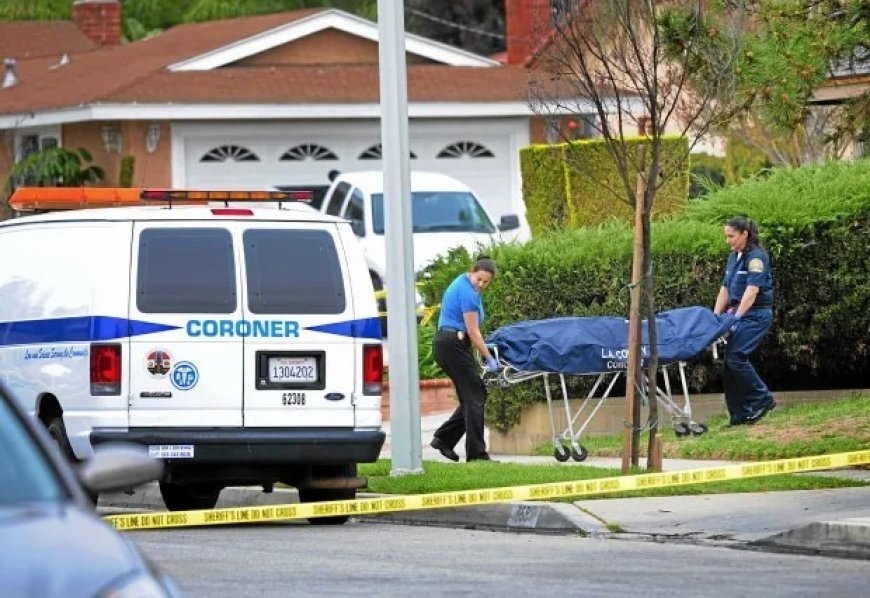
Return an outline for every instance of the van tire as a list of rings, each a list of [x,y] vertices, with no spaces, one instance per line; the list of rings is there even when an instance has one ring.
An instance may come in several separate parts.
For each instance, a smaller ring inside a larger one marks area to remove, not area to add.
[[[217,503],[222,488],[218,487],[199,485],[186,485],[169,482],[160,482],[159,487],[164,504],[168,510],[173,511],[213,509]]]
[[[300,503],[322,502],[346,500],[353,500],[356,496],[356,488],[343,489],[303,488],[298,488],[299,500]],[[345,523],[349,520],[349,516],[333,516],[329,517],[314,517],[307,519],[311,525],[341,525]],[[349,478],[356,477],[357,469],[355,463],[334,468],[337,477],[344,478]]]
[[[299,489],[299,495],[300,503],[320,502],[346,500],[351,500],[355,498],[356,494],[356,489]],[[349,516],[314,517],[307,519],[311,525],[341,525],[345,523],[349,520]]]
[[[48,433],[51,439],[57,447],[60,454],[70,463],[76,463],[77,460],[68,439],[63,419],[60,415],[53,418],[49,423],[47,427]]]

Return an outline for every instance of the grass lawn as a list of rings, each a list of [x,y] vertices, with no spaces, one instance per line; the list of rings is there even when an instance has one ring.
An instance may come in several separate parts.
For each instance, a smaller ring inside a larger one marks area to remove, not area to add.
[[[663,436],[664,456],[692,459],[759,460],[798,457],[870,449],[870,394],[852,394],[839,400],[820,404],[778,408],[757,425],[725,428],[725,418],[714,418],[709,422],[710,432],[702,436],[677,438],[670,429]],[[376,463],[359,465],[359,473],[369,479],[368,492],[391,494],[416,494],[503,487],[619,476],[621,470],[588,466],[563,466],[552,463],[537,465],[510,463],[449,463],[428,461],[424,463],[425,474],[390,477],[390,460],[380,460]],[[611,493],[582,497],[593,498],[758,492],[867,486],[867,482],[807,474],[790,474],[629,492]],[[621,456],[621,436],[583,438],[583,444],[593,456]],[[552,456],[552,447],[547,445],[538,450],[541,455]]]
[[[709,432],[701,436],[677,437],[670,428],[661,431],[663,453],[664,457],[689,459],[762,460],[798,457],[870,449],[870,394],[852,393],[838,400],[821,403],[777,408],[754,426],[726,427],[726,416],[717,416],[707,421]],[[596,437],[585,437],[580,440],[591,456],[622,456],[622,435]],[[548,444],[537,448],[534,454],[552,456],[552,446]],[[648,435],[643,433],[640,446],[645,456]]]

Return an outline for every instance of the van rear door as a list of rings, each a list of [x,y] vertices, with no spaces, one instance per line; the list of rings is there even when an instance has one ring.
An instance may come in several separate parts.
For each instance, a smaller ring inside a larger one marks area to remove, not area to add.
[[[350,428],[354,426],[355,383],[360,377],[361,342],[355,337],[354,308],[344,252],[334,224],[292,222],[251,222],[242,235],[245,284],[243,299],[244,317],[251,327],[244,343],[245,380],[244,385],[244,426],[249,427],[297,427]]]
[[[129,422],[131,427],[238,427],[242,425],[242,385],[243,381],[242,314],[238,298],[241,289],[239,252],[231,227],[193,221],[135,222],[130,289],[130,320],[172,327],[166,331],[131,336],[129,365],[131,389]]]

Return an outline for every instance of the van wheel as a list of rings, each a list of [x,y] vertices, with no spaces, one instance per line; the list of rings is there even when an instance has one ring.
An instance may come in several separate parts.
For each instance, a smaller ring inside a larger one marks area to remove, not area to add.
[[[298,489],[299,495],[299,499],[301,503],[321,502],[345,500],[351,500],[355,498],[356,494],[356,489],[303,489]],[[307,519],[311,525],[341,525],[345,523],[349,520],[349,516],[314,517]]]
[[[160,482],[159,487],[166,508],[171,511],[210,509],[214,508],[218,500],[222,488],[202,485],[185,485],[168,482]]]
[[[67,435],[64,422],[62,416],[57,416],[51,420],[47,427],[48,433],[61,455],[71,463],[75,463],[77,461],[70,444]]]
[[[323,502],[346,500],[353,500],[356,496],[356,488],[347,489],[299,488],[298,491],[300,503]],[[314,517],[307,519],[311,525],[341,525],[349,521],[349,516],[343,515],[342,516]],[[337,478],[351,478],[356,477],[357,471],[356,463],[347,465],[330,467],[327,470]]]

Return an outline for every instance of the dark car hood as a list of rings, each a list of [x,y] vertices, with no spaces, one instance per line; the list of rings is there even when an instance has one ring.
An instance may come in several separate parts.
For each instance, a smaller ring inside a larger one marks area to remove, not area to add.
[[[147,570],[147,565],[129,541],[113,530],[95,515],[72,503],[53,503],[8,506],[0,505],[0,586],[4,595],[21,596],[92,596],[110,584],[132,573]]]

